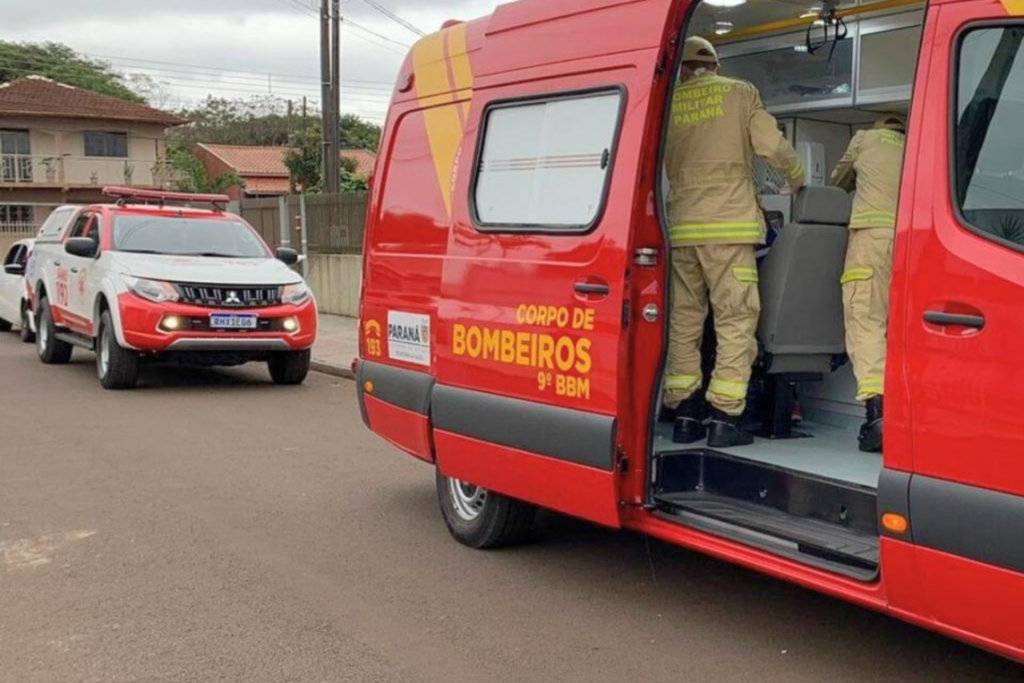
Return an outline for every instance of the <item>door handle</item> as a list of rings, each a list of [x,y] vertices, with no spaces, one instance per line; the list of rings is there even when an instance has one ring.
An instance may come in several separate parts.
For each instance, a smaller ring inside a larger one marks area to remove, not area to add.
[[[586,282],[577,282],[574,287],[577,293],[587,295],[591,295],[608,296],[610,293],[610,286],[606,284]]]
[[[78,274],[80,271],[80,269],[76,267],[73,267],[69,269],[72,274]]]
[[[974,315],[956,314],[940,311],[925,311],[924,316],[925,322],[939,326],[958,326],[981,330],[985,327],[986,319],[981,315]]]
[[[55,261],[53,265],[58,268],[62,265],[61,261]]]

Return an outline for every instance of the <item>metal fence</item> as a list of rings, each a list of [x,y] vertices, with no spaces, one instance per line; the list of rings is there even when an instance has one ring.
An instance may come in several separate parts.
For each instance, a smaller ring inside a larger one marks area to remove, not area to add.
[[[38,231],[39,226],[34,223],[23,223],[19,222],[11,223],[0,222],[0,261],[5,256],[10,246],[16,242],[23,239],[34,238]]]
[[[271,247],[290,246],[308,255],[325,254],[362,254],[368,198],[367,193],[348,193],[339,195],[316,195],[242,200],[240,207],[242,217],[254,227]]]

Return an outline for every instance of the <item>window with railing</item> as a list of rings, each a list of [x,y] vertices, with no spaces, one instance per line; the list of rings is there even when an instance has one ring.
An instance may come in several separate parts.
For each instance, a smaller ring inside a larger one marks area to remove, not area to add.
[[[0,130],[0,181],[10,183],[32,181],[32,165],[30,136],[28,131],[8,130]]]

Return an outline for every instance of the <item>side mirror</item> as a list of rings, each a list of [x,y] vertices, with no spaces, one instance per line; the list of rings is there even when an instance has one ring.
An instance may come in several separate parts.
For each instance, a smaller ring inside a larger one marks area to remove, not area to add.
[[[86,258],[94,258],[98,252],[98,243],[90,238],[77,237],[68,239],[65,245],[65,251],[71,255]]]
[[[289,266],[294,266],[300,262],[300,257],[298,252],[293,249],[285,247],[279,247],[276,252],[276,258]]]
[[[24,276],[26,271],[25,266],[21,264],[15,263],[5,265],[4,269],[6,274],[16,276]]]

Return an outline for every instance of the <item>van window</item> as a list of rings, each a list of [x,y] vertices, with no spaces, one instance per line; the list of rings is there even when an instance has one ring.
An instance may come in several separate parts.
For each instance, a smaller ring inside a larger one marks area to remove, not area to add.
[[[591,228],[600,216],[609,179],[623,96],[618,90],[544,100],[496,105],[488,109],[474,192],[474,206],[477,222],[483,228],[502,230],[536,230],[578,232]]]
[[[1024,60],[1021,56],[1024,26],[970,30],[963,38],[960,46],[956,130],[955,182],[957,203],[968,224],[983,235],[1024,251],[1024,138],[1020,133],[1020,123],[1024,118]]]

